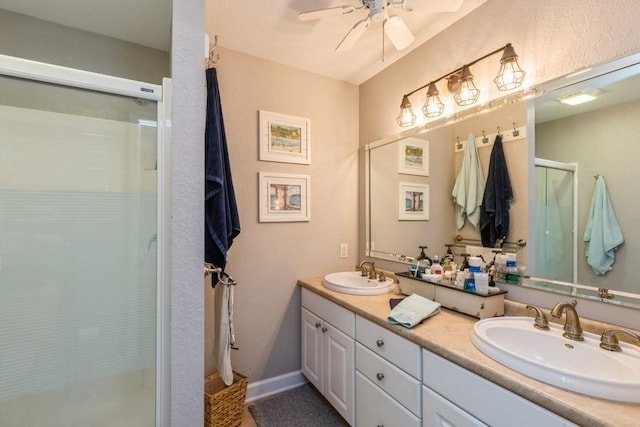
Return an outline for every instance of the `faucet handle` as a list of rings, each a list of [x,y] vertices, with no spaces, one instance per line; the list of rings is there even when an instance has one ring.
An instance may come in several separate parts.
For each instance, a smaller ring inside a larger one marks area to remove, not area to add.
[[[617,338],[615,335],[621,333],[629,336],[639,341],[640,341],[640,336],[628,330],[620,329],[606,329],[602,334],[601,338],[600,347],[606,350],[611,351],[622,351]]]
[[[549,326],[548,319],[545,313],[538,307],[531,305],[526,305],[526,309],[535,311],[536,315],[534,323],[534,327],[541,330],[550,330]]]

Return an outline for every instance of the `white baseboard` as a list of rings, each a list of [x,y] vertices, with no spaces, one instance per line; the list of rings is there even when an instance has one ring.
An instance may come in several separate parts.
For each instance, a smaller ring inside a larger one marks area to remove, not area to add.
[[[259,381],[248,383],[247,388],[246,403],[250,403],[257,400],[300,386],[306,383],[307,381],[300,370]]]

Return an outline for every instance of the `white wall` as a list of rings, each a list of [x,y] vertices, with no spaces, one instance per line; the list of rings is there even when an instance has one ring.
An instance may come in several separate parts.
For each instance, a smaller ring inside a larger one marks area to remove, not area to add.
[[[354,269],[357,262],[357,224],[358,88],[353,85],[221,48],[217,66],[230,161],[242,230],[229,251],[227,270],[238,282],[235,292],[235,322],[239,351],[232,351],[233,367],[254,382],[300,369],[300,290],[296,283],[299,277],[324,275],[328,272]],[[279,223],[258,223],[258,171],[305,174],[311,175],[311,220],[307,222]],[[258,161],[258,109],[305,117],[311,120],[311,165]],[[215,371],[213,352],[213,290],[207,290],[206,373]],[[349,258],[339,259],[340,242],[348,243]]]
[[[180,0],[173,3],[172,34],[172,76],[173,86],[171,155],[170,170],[172,179],[171,186],[171,273],[171,356],[170,426],[175,427],[191,427],[203,425],[204,330],[203,265],[204,232],[204,160],[204,108],[205,102],[203,57],[204,13],[204,0]]]

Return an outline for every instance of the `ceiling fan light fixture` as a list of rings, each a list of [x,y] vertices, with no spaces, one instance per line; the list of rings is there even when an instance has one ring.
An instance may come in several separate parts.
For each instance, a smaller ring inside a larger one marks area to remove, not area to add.
[[[400,109],[401,107],[400,113],[396,119],[397,124],[402,127],[409,127],[414,125],[416,121],[416,116],[412,110],[412,106],[407,95],[404,95],[401,104]]]
[[[460,77],[460,85],[457,91],[454,96],[455,102],[460,106],[465,106],[473,104],[478,100],[480,93],[479,89],[475,86],[473,80],[473,76],[470,71],[468,66],[464,65],[462,69]]]
[[[430,82],[425,103],[422,109],[424,115],[428,118],[432,118],[440,116],[444,110],[444,105],[439,97],[439,92],[436,87],[434,82]]]
[[[397,51],[401,51],[411,45],[416,39],[404,21],[398,15],[392,15],[384,22],[384,31],[385,33],[392,43]]]
[[[494,78],[494,82],[500,91],[505,91],[514,89],[522,85],[526,72],[522,70],[517,61],[518,57],[510,42],[505,47],[500,61],[501,63],[500,69],[496,77]]]

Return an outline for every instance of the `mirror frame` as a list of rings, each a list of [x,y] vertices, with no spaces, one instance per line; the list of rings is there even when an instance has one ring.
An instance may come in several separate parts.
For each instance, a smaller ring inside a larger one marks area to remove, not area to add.
[[[532,141],[531,150],[535,148],[535,99],[555,91],[607,74],[640,64],[640,51],[629,55],[613,59],[607,62],[581,68],[564,76],[540,83],[489,102],[492,111],[506,105],[518,102],[527,102],[527,136]],[[364,146],[365,164],[365,256],[405,264],[411,264],[415,259],[408,255],[376,251],[370,248],[371,236],[371,213],[370,204],[371,200],[370,175],[370,150],[455,123],[487,111],[474,108],[470,108],[454,115],[433,121],[369,143]],[[612,291],[592,286],[551,280],[533,276],[522,280],[522,287],[581,298],[631,308],[640,309],[640,294],[633,294],[622,291]],[[535,160],[534,156],[529,156],[528,173],[532,178]],[[534,207],[535,195],[529,190],[529,204]],[[531,243],[531,221],[526,236]],[[530,211],[530,218],[536,214]]]

